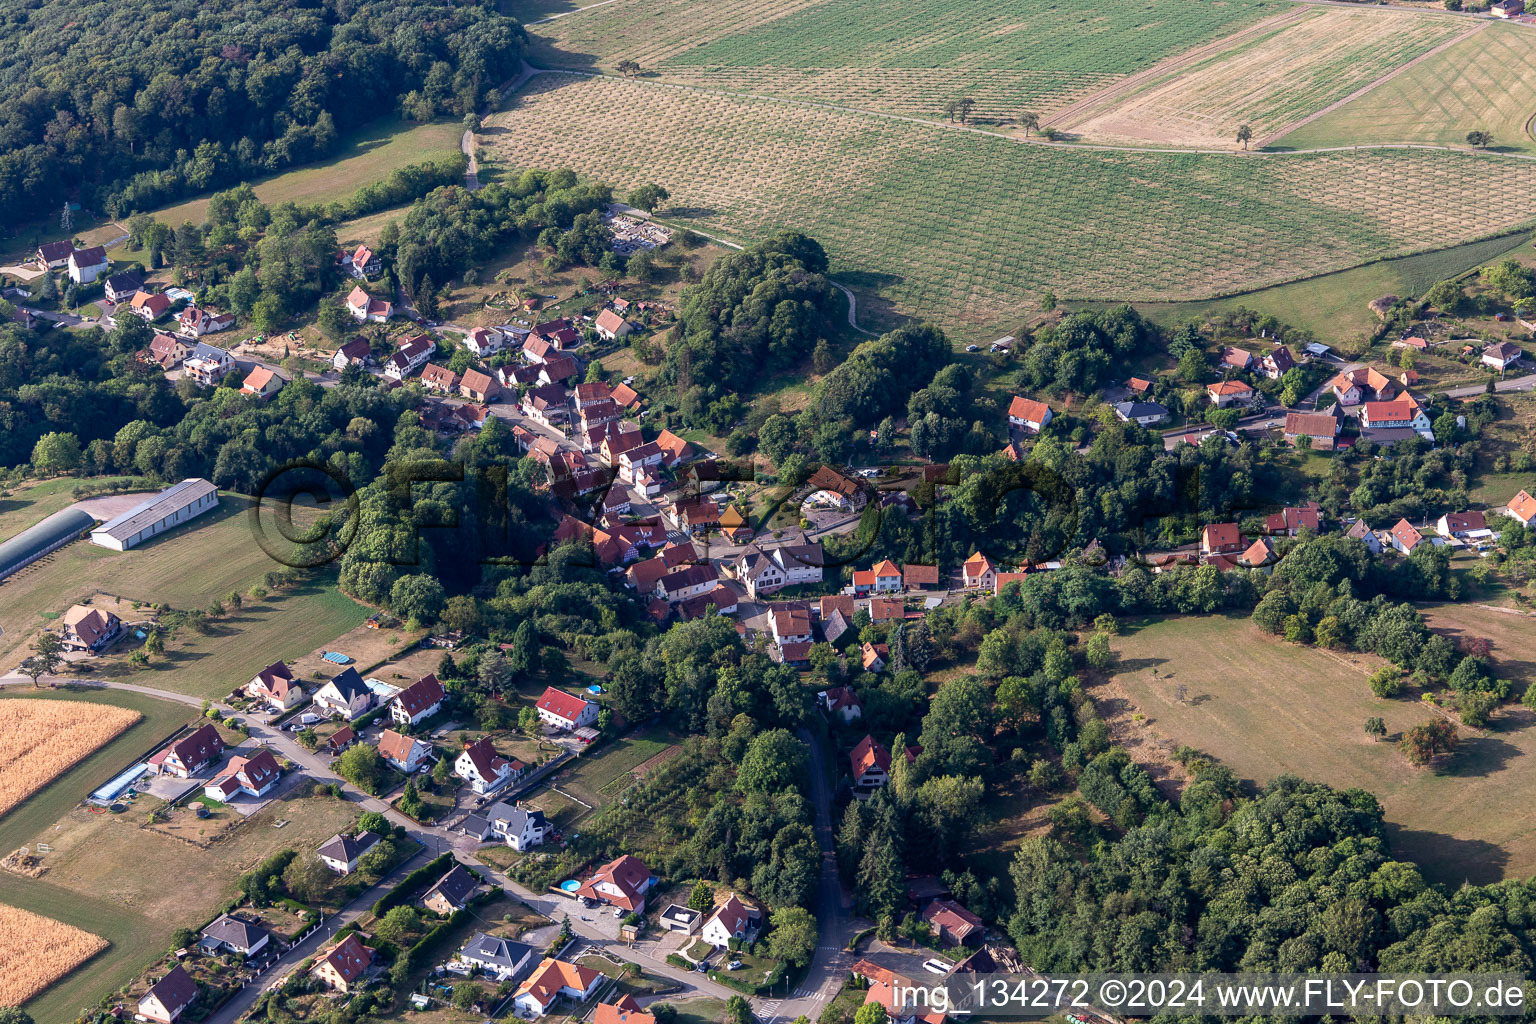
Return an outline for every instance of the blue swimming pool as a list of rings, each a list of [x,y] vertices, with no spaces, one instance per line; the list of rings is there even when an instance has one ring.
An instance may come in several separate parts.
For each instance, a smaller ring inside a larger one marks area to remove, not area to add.
[[[572,879],[561,882],[559,887],[566,892],[575,892],[580,886],[580,882],[576,880]]]

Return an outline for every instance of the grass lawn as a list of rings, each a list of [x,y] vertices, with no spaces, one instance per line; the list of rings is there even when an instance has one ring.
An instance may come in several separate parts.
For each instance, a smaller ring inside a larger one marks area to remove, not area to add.
[[[50,515],[63,509],[74,503],[73,489],[83,483],[104,484],[129,478],[104,477],[85,480],[75,477],[58,477],[53,479],[29,483],[10,489],[8,494],[0,497],[0,540],[7,540]]]
[[[439,159],[457,151],[463,128],[458,122],[438,122],[416,125],[393,118],[378,121],[345,139],[332,158],[251,183],[260,199],[271,206],[288,200],[300,204],[318,204],[346,198],[365,185],[378,181],[400,167]],[[207,210],[206,196],[152,212],[156,219],[174,226],[186,221],[200,222]]]
[[[672,744],[674,737],[664,729],[653,729],[635,733],[608,743],[596,753],[580,757],[574,766],[559,773],[553,784],[597,808],[612,802],[632,782],[631,773],[634,769]]]
[[[1536,84],[1523,72],[1536,58],[1536,35],[1523,26],[1494,24],[1282,138],[1278,144],[1291,149],[1392,142],[1464,145],[1467,130],[1476,128],[1492,132],[1495,148],[1518,152],[1536,152],[1536,143],[1525,126],[1536,106]]]
[[[238,495],[223,495],[219,509],[124,553],[81,542],[69,545],[0,584],[0,661],[19,660],[20,649],[46,621],[42,613],[59,613],[80,598],[99,590],[146,603],[166,603],[178,609],[204,608],[233,591],[245,592],[278,565],[253,541],[245,514],[250,500]],[[136,683],[204,696],[222,696],[261,666],[279,658],[297,658],[362,623],[368,611],[335,590],[334,573],[321,571],[310,582],[272,595],[214,621],[209,635],[183,630],[167,647],[167,654],[144,670],[129,670],[125,654],[109,656],[90,669],[99,673],[104,666],[117,675],[131,675]]]
[[[1170,324],[1192,317],[1205,317],[1242,306],[1272,315],[1295,327],[1310,330],[1325,343],[1332,345],[1374,331],[1378,317],[1366,307],[1369,302],[1388,294],[1417,297],[1438,281],[1451,278],[1519,249],[1530,239],[1527,231],[1428,253],[1377,262],[1353,269],[1211,301],[1164,303],[1136,303],[1138,310],[1159,323]]]
[[[1507,811],[1536,797],[1536,731],[1531,714],[1519,708],[1503,711],[1485,733],[1461,728],[1461,748],[1441,773],[1412,768],[1392,743],[1372,741],[1361,728],[1367,716],[1381,716],[1392,737],[1431,716],[1411,701],[1375,699],[1365,683],[1380,658],[1301,647],[1264,635],[1245,618],[1208,617],[1155,620],[1130,630],[1114,644],[1122,661],[1112,681],[1094,696],[1127,700],[1148,719],[1142,726],[1165,745],[1186,744],[1211,753],[1243,777],[1260,783],[1287,772],[1341,787],[1364,787],[1382,800],[1395,855],[1420,863],[1428,878],[1454,886],[1530,875],[1536,868],[1536,834],[1525,819]],[[1531,621],[1460,605],[1430,620],[1437,625],[1469,620],[1483,636],[1499,629],[1517,676],[1529,682],[1536,630],[1522,628]],[[1186,687],[1185,701],[1176,700],[1177,686]]]

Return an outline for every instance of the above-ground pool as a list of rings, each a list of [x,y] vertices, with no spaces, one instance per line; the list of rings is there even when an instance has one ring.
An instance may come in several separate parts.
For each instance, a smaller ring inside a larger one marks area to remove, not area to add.
[[[567,892],[575,892],[580,886],[580,882],[576,880],[572,879],[560,883],[559,888]]]

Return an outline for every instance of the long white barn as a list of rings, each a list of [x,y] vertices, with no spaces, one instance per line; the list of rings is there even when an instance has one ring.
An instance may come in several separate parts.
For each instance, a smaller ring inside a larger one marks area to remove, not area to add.
[[[90,537],[92,543],[118,551],[124,551],[156,535],[185,522],[217,506],[219,501],[216,487],[206,479],[190,478],[172,486],[93,530]]]

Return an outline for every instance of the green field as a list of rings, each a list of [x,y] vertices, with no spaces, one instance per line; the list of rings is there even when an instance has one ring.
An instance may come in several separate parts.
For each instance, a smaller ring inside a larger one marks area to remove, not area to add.
[[[1536,110],[1536,83],[1527,72],[1536,57],[1536,30],[1529,26],[1495,24],[1280,139],[1277,145],[1293,149],[1399,142],[1464,145],[1466,133],[1473,128],[1492,132],[1495,148],[1536,154],[1536,141],[1528,132],[1528,122]]]
[[[1183,51],[1209,42],[1285,7],[1267,0],[1133,2],[1098,6],[1057,4],[1049,0],[994,0],[982,8],[962,0],[720,0],[705,5],[687,0],[620,0],[533,29],[539,45],[530,59],[544,67],[612,69],[626,58],[669,81],[938,118],[946,101],[966,94],[977,101],[977,116],[989,120],[1014,118],[1027,110],[1041,114]]]
[[[1379,321],[1367,303],[1390,293],[1407,298],[1421,295],[1433,284],[1459,275],[1522,248],[1530,241],[1530,232],[1521,232],[1442,250],[1372,263],[1361,267],[1218,300],[1177,303],[1137,303],[1139,311],[1160,323],[1173,323],[1188,317],[1202,317],[1244,307],[1275,316],[1286,324],[1312,331],[1329,344],[1373,331]]]
[[[1536,799],[1536,722],[1522,709],[1505,710],[1485,734],[1461,729],[1461,746],[1450,765],[1440,773],[1411,768],[1393,743],[1373,741],[1362,732],[1366,717],[1382,716],[1392,736],[1430,716],[1411,701],[1374,699],[1365,682],[1378,661],[1374,656],[1317,651],[1265,636],[1246,619],[1213,617],[1160,620],[1131,630],[1114,645],[1122,660],[1114,682],[1147,719],[1144,728],[1168,744],[1186,744],[1214,755],[1244,778],[1262,782],[1287,772],[1341,787],[1362,786],[1383,803],[1395,855],[1420,863],[1429,878],[1452,885],[1527,876],[1536,870],[1536,834],[1525,817],[1508,812]],[[1490,616],[1502,632],[1495,645],[1511,675],[1528,683],[1536,669],[1536,622],[1459,606],[1430,621],[1437,627],[1473,621],[1472,631],[1490,635],[1484,620]],[[1180,685],[1187,688],[1183,704],[1175,698]]]
[[[301,204],[318,204],[346,198],[361,187],[381,180],[397,168],[438,159],[458,151],[463,128],[459,123],[437,122],[419,125],[391,118],[377,121],[344,140],[331,158],[251,183],[258,197],[269,205],[289,201]],[[185,221],[200,222],[207,210],[207,196],[150,212],[158,220],[175,226]]]
[[[50,480],[27,484],[11,489],[8,497],[0,497],[0,543],[11,538],[50,515],[67,507],[77,500],[71,492],[83,482],[77,477],[58,477]],[[94,484],[104,484],[120,478],[93,478],[90,482]]]
[[[596,808],[612,803],[631,782],[630,774],[635,768],[671,745],[675,739],[663,729],[640,732],[612,741],[595,753],[582,756],[574,766],[561,772],[554,782],[555,787]]]
[[[245,513],[250,499],[224,493],[219,509],[126,552],[116,552],[82,541],[71,544],[0,583],[0,660],[18,660],[17,650],[45,623],[44,613],[59,613],[78,600],[98,591],[148,603],[166,603],[177,609],[204,608],[233,591],[245,592],[267,572],[280,567],[252,539]],[[144,670],[132,671],[120,655],[103,659],[104,670],[135,683],[202,696],[222,696],[263,665],[279,658],[291,659],[308,652],[362,623],[369,611],[337,592],[333,572],[321,572],[309,583],[283,591],[215,620],[207,636],[184,630],[167,647],[167,655]]]
[[[889,324],[891,312],[985,324],[1024,314],[1028,298],[1049,287],[1062,297],[1152,299],[1213,297],[1309,277],[1362,263],[1508,232],[1532,220],[1523,192],[1536,182],[1536,166],[1491,157],[1416,150],[1266,157],[1095,151],[1028,145],[984,133],[774,101],[735,97],[632,80],[544,75],[491,121],[511,130],[492,139],[510,163],[573,167],[622,189],[653,179],[665,185],[692,225],[744,240],[790,225],[809,232],[826,246],[844,282],[860,288],[860,318]],[[1497,175],[1505,188],[1446,190],[1445,180],[1486,180]]]

